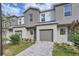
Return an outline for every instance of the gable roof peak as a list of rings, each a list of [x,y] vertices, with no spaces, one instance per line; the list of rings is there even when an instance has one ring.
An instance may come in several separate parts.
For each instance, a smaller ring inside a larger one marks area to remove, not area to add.
[[[36,10],[40,12],[40,9],[36,7],[31,6],[27,8],[24,12],[24,13],[31,9]]]

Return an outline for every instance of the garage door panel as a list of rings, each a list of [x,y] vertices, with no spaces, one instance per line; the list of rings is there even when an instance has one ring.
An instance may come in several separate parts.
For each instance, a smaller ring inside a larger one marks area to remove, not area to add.
[[[43,41],[52,41],[53,39],[53,34],[52,36],[53,30],[40,30],[40,40]]]

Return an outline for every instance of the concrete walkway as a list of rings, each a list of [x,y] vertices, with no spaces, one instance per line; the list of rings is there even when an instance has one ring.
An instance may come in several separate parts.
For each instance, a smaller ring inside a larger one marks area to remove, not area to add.
[[[41,41],[28,48],[23,51],[17,55],[15,56],[52,56],[52,51],[53,43],[51,42],[45,41]]]

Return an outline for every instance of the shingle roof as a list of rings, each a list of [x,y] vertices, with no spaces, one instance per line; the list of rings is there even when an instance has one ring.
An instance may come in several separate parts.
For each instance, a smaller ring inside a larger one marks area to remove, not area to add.
[[[73,21],[76,21],[76,19],[72,19],[74,20],[70,19],[68,20],[59,20],[57,21],[59,25],[67,24],[71,24]],[[79,19],[78,20],[79,22]]]
[[[30,9],[36,10],[40,12],[40,9],[38,9],[40,8],[31,7],[27,8],[24,12],[25,13],[26,12]]]
[[[53,5],[55,6],[53,7],[62,6],[60,5],[70,4],[68,3],[58,3]]]

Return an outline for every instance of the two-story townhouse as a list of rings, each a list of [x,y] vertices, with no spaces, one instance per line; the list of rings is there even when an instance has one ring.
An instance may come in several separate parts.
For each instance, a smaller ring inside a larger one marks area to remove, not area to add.
[[[15,26],[17,22],[17,16],[13,15],[14,16],[2,16],[2,33],[3,43],[9,43],[9,41],[6,42],[7,39],[9,39],[9,36],[12,35],[13,31],[12,25],[13,26]]]
[[[36,42],[43,41],[49,41],[53,42],[51,41],[56,42],[69,42],[69,37],[70,39],[69,35],[71,30],[70,29],[72,26],[73,28],[72,23],[74,21],[79,20],[79,11],[78,13],[79,8],[79,4],[77,2],[76,4],[72,3],[62,3],[58,4],[55,4],[54,8],[50,9],[51,10],[40,11],[40,9],[32,7],[29,7],[24,13],[24,19],[22,19],[22,20],[18,18],[18,23],[17,21],[18,26],[13,26],[13,33],[17,33],[23,38],[30,39],[34,40],[32,39],[36,39],[38,41]],[[76,25],[78,25],[77,28],[79,28],[79,23]],[[76,24],[75,21],[74,23]]]
[[[79,3],[63,3],[61,4],[56,4],[55,7],[55,13],[56,21],[58,21],[58,25],[57,29],[58,33],[57,31],[58,35],[57,38],[61,40],[62,41],[69,41],[70,39],[70,37],[71,27],[74,25],[70,24],[74,21],[78,20],[79,22],[79,11],[78,13],[79,7]],[[78,25],[79,27],[79,24]],[[75,27],[76,27],[76,26],[75,25]],[[63,34],[62,35],[62,33],[63,33]]]

